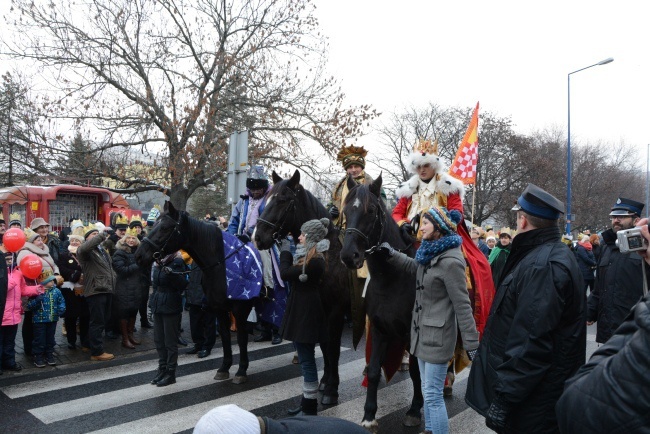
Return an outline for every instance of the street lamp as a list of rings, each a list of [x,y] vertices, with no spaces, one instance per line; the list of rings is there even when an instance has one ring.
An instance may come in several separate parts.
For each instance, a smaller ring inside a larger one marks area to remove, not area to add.
[[[615,60],[610,57],[592,65],[570,72],[567,76],[567,85],[568,95],[567,99],[568,107],[568,120],[567,127],[568,131],[567,142],[567,197],[566,230],[567,235],[571,235],[571,217],[572,219],[571,210],[571,162],[570,127],[570,76],[575,73],[597,66],[604,65],[612,62]]]

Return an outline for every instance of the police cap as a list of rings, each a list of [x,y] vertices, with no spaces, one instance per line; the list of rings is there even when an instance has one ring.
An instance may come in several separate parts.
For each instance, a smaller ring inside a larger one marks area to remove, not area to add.
[[[610,216],[634,216],[632,215],[640,216],[644,207],[644,204],[630,199],[619,197],[614,205],[611,209]]]
[[[564,214],[565,208],[563,203],[552,195],[534,184],[528,184],[528,185],[517,201],[517,205],[511,209],[524,211],[528,214],[541,218],[551,220],[559,220],[560,214]]]

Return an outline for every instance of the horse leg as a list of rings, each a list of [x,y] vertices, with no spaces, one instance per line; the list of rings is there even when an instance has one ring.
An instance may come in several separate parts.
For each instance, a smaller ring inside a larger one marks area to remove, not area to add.
[[[377,401],[377,395],[378,387],[381,376],[381,367],[385,358],[389,343],[387,337],[378,331],[376,327],[372,327],[371,335],[372,343],[372,350],[369,364],[367,374],[368,383],[366,399],[364,410],[364,416],[361,425],[366,429],[374,433],[378,432],[379,428],[378,422],[375,418],[378,406]]]
[[[409,360],[409,372],[413,385],[413,397],[411,406],[407,412],[403,422],[403,425],[410,427],[417,426],[419,427],[421,423],[421,410],[424,403],[421,385],[421,379],[417,357],[410,355]]]
[[[232,354],[230,328],[230,319],[229,312],[224,308],[219,308],[217,311],[217,317],[219,332],[221,339],[224,356],[223,356],[221,368],[218,368],[217,372],[214,378],[216,380],[225,380],[229,378],[229,370],[232,365]]]
[[[326,359],[327,367],[323,379],[326,380],[321,403],[324,405],[333,405],[338,403],[338,387],[340,382],[339,371],[339,365],[341,342],[344,324],[343,309],[337,308],[331,314],[328,323],[328,330],[329,340],[326,346],[327,357]]]
[[[233,302],[233,312],[238,325],[237,330],[237,338],[240,351],[239,367],[233,379],[233,384],[242,384],[247,382],[247,370],[249,366],[249,362],[247,350],[248,340],[248,333],[246,325],[247,319],[252,309],[252,302]]]

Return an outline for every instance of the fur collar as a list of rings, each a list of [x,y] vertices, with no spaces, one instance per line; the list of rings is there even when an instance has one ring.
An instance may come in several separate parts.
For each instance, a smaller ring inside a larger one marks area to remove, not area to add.
[[[463,183],[459,180],[445,173],[442,174],[438,174],[429,182],[436,182],[435,191],[445,196],[456,193],[460,195],[462,200],[465,194]],[[395,193],[397,198],[400,199],[403,197],[410,197],[417,192],[420,180],[418,174],[414,175],[408,180],[402,183]]]

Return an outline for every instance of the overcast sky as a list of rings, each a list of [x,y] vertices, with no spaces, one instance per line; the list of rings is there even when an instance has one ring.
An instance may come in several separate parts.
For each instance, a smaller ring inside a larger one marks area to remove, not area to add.
[[[482,110],[513,118],[516,132],[524,134],[547,127],[557,127],[567,131],[567,74],[610,57],[615,59],[613,63],[596,67],[571,75],[571,117],[572,143],[601,140],[607,143],[624,143],[638,148],[644,161],[648,142],[647,127],[650,71],[647,1],[614,2],[574,0],[534,2],[522,1],[316,0],[317,13],[323,29],[330,39],[330,71],[342,80],[342,86],[351,103],[371,103],[384,114],[412,104],[418,106],[432,102],[444,106],[472,107],[479,100]]]

